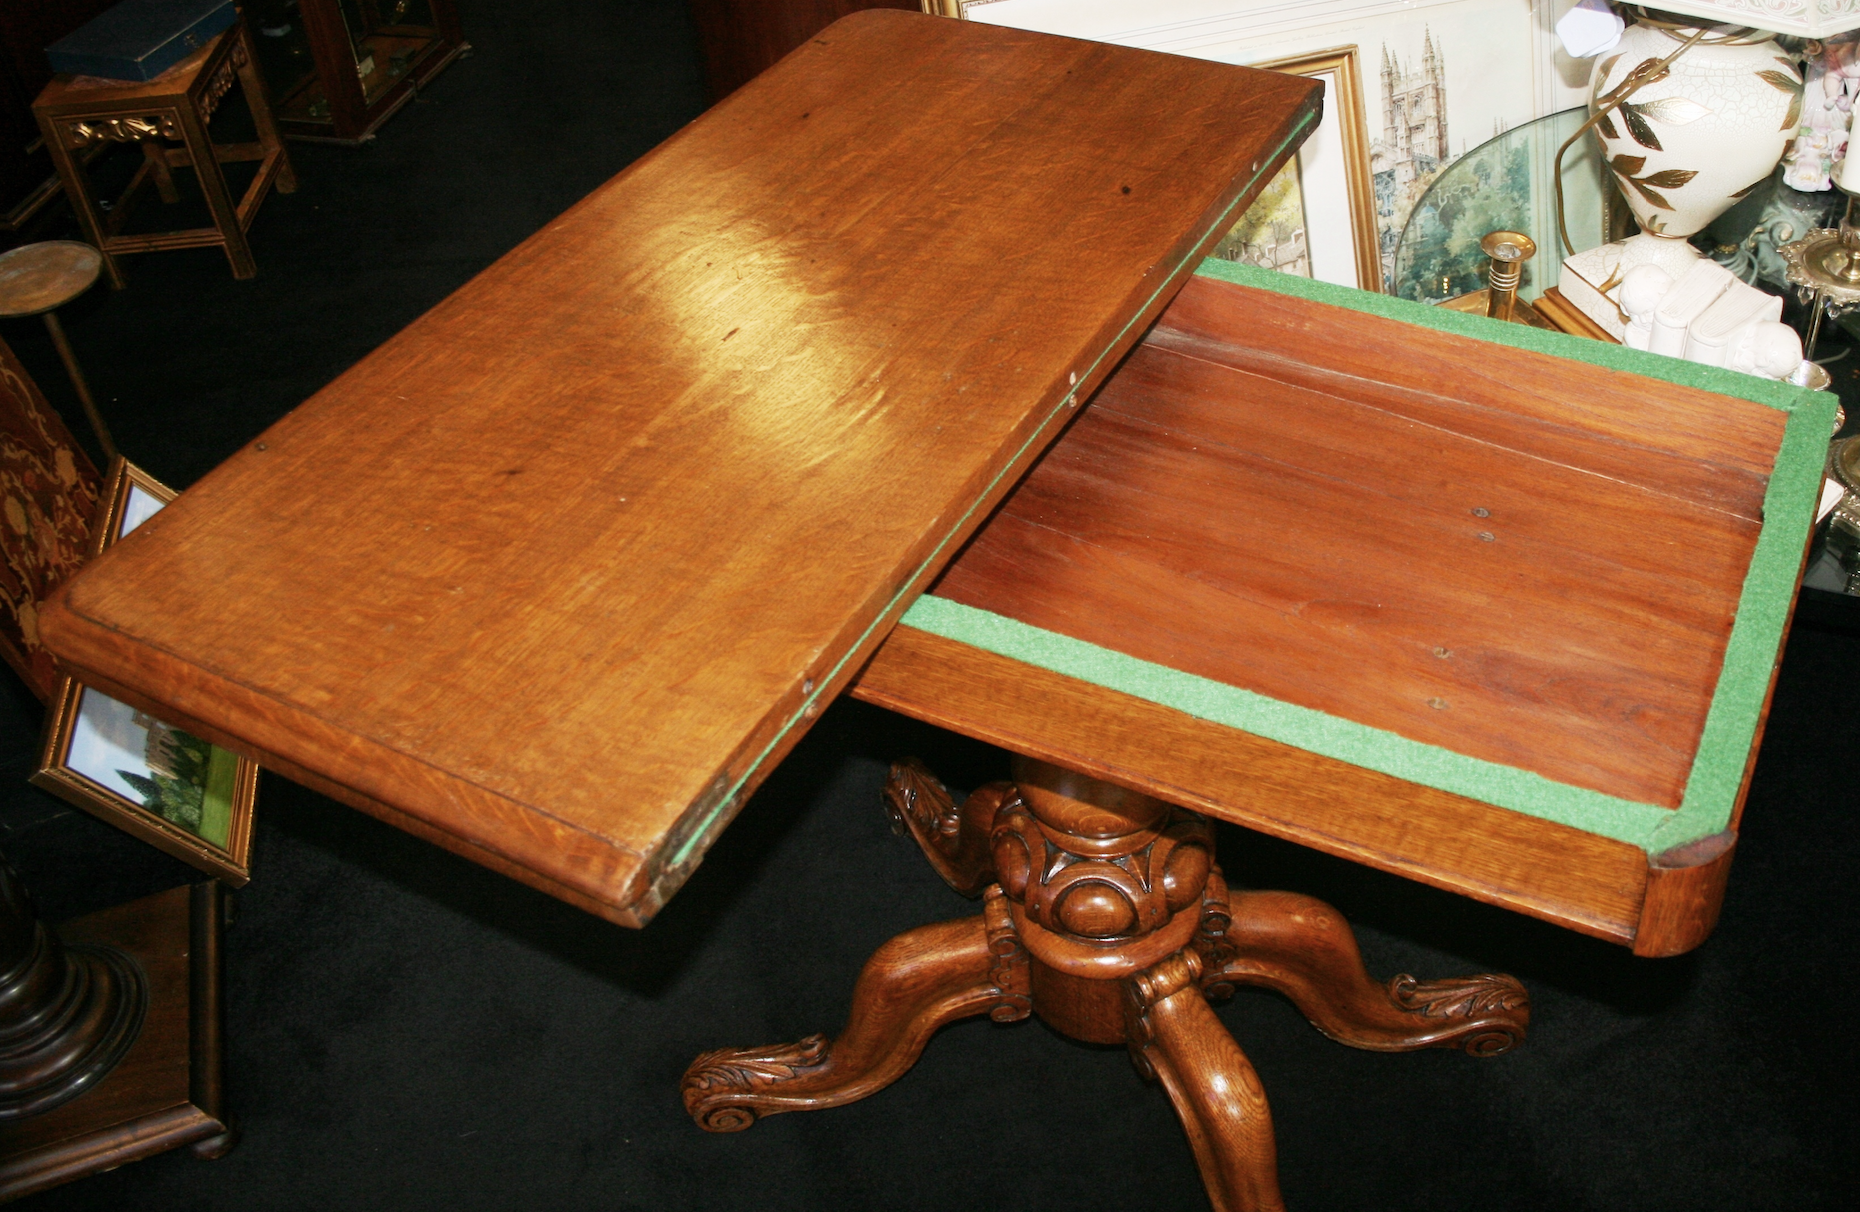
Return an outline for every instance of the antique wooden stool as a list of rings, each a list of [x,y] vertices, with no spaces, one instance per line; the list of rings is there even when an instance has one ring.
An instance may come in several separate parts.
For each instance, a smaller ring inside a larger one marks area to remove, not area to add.
[[[114,288],[125,285],[117,254],[218,245],[224,248],[236,279],[252,278],[258,271],[245,235],[270,187],[288,194],[296,189],[294,173],[265,96],[249,35],[242,20],[153,81],[139,82],[60,74],[44,88],[32,108],[84,235],[103,252],[104,270]],[[212,220],[212,227],[142,234],[121,234],[139,193],[152,177],[164,202],[178,201],[172,169],[193,167]],[[145,159],[108,215],[103,215],[79,153],[104,142],[138,143]],[[236,80],[241,86],[256,129],[256,142],[216,145],[210,136],[209,123]],[[258,160],[259,169],[242,197],[234,202],[220,164]]]
[[[118,453],[55,310],[83,294],[97,281],[104,255],[92,246],[73,241],[48,241],[28,245],[0,254],[0,319],[41,315],[108,463],[114,461]]]

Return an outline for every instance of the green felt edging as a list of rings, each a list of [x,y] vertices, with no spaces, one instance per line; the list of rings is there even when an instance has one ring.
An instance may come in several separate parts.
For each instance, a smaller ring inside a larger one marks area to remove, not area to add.
[[[990,482],[980,499],[971,503],[943,538],[848,649],[841,656],[762,749],[715,803],[701,809],[669,858],[673,868],[685,864],[699,848],[709,845],[711,830],[718,820],[733,811],[744,789],[795,728],[818,714],[829,691],[838,694],[840,677],[854,656],[867,654],[867,643],[878,629],[893,626],[894,613],[931,569],[941,566],[957,536],[963,534],[984,502],[990,499],[1009,470],[1026,454],[1053,419],[1076,405],[1079,383],[1087,384],[1158,298],[1179,288],[1177,265],[1159,281],[1151,294],[1106,347],[1098,351],[1084,373],[1074,376],[1071,387]],[[1266,159],[1262,160],[1229,204],[1195,241],[1194,247],[1203,247],[1233,224],[1243,203],[1250,204],[1253,187],[1277,171],[1288,155],[1301,145],[1319,119],[1317,114],[1307,113]]]
[[[1822,472],[1836,402],[1827,394],[1644,352],[1211,259],[1197,270],[1204,275],[1429,327],[1749,400],[1790,414],[1764,497],[1765,518],[1740,595],[1739,608],[1681,804],[1677,811],[1607,795],[1260,695],[935,596],[920,597],[901,621],[922,630],[1345,762],[1641,847],[1651,854],[1719,832],[1728,826],[1787,620]]]
[[[1028,664],[1104,687],[1324,756],[1636,844],[1644,844],[1671,811],[1552,781],[1532,772],[1492,763],[1148,661],[940,597],[925,594],[902,618],[903,624]]]

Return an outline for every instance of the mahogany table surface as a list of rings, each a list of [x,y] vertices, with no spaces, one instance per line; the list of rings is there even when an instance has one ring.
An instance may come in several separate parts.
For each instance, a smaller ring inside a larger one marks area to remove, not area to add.
[[[67,584],[43,615],[45,641],[82,679],[389,821],[625,925],[648,919],[754,787],[1173,295],[1205,246],[1224,231],[1315,123],[1322,86],[1296,77],[971,23],[877,10],[840,21],[560,217],[300,407]]]
[[[1826,397],[1557,334],[1512,338],[1521,328],[1213,263],[1188,285],[1078,419],[949,567],[864,671],[853,693],[900,711],[1236,821],[1660,954],[1695,944],[1710,930],[1735,828],[1809,528],[1832,406]],[[1674,890],[1651,893],[1663,870],[1683,869]]]

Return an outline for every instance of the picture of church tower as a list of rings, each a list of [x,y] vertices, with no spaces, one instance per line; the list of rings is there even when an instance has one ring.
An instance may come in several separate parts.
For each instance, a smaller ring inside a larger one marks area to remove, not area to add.
[[[1394,250],[1403,223],[1427,185],[1450,161],[1444,60],[1427,29],[1419,65],[1404,66],[1383,44],[1380,74],[1382,133],[1370,146],[1380,243],[1386,276],[1391,271]]]

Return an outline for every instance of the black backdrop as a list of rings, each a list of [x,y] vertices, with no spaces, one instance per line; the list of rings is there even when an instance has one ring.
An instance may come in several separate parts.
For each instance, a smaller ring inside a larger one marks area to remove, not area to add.
[[[1100,1209],[1204,1208],[1191,1157],[1161,1090],[1141,1083],[1120,1050],[1073,1045],[1036,1024],[961,1024],[938,1035],[913,1073],[877,1098],[833,1112],[775,1117],[738,1136],[704,1135],[681,1112],[675,1083],[695,1052],[836,1029],[864,956],[895,931],[970,911],[885,824],[877,793],[889,757],[917,752],[960,788],[1004,775],[1003,754],[854,703],[839,703],[768,783],[674,903],[643,933],[616,929],[269,775],[258,799],[255,875],[228,936],[230,1102],[245,1140],[223,1161],[166,1155],[27,1200],[33,1209],[713,1208]],[[1331,1045],[1274,996],[1245,993],[1219,1012],[1259,1067],[1275,1109],[1285,1193],[1293,1209],[1802,1209],[1845,1206],[1855,1147],[1848,882],[1855,867],[1860,636],[1799,621],[1788,650],[1719,932],[1698,953],[1660,961],[1228,827],[1221,856],[1234,882],[1312,892],[1346,911],[1377,973],[1511,971],[1534,995],[1532,1036],[1518,1053],[1482,1062],[1448,1052],[1383,1057]],[[514,244],[701,110],[701,70],[688,16],[676,0],[468,0],[460,5],[475,51],[359,150],[294,145],[302,190],[268,200],[252,231],[260,278],[238,284],[214,249],[135,257],[127,292],[97,288],[65,317],[124,452],[181,488]],[[38,704],[10,678],[0,696],[0,839],[54,921],[184,881],[188,870],[26,785],[41,722]],[[32,321],[0,328],[79,429],[57,362]]]

